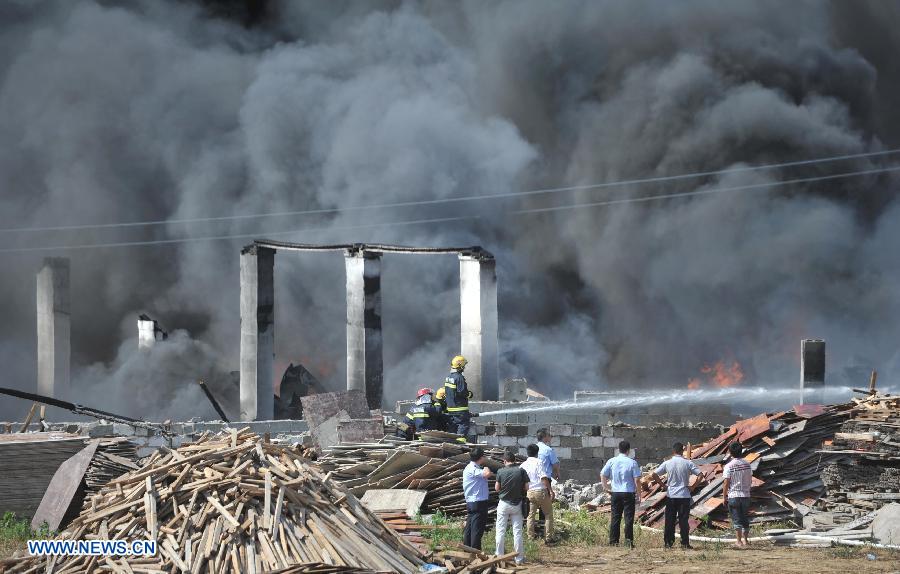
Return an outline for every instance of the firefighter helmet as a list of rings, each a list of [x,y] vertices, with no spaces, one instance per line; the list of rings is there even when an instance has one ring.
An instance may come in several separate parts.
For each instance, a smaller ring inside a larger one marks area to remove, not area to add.
[[[457,354],[451,361],[450,365],[452,369],[460,370],[464,369],[468,362],[463,356]]]
[[[437,390],[435,397],[436,399],[441,401],[445,400],[446,396],[446,388],[442,387]]]
[[[432,394],[433,396],[434,392],[431,388],[422,388],[418,390],[417,394],[417,398],[421,398],[422,396]]]

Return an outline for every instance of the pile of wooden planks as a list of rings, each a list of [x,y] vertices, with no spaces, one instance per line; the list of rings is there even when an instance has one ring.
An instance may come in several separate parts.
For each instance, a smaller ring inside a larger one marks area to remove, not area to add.
[[[437,565],[443,565],[447,570],[449,574],[466,574],[485,573],[510,574],[520,568],[515,565],[516,551],[500,556],[487,555],[476,549],[467,547],[459,544],[449,547],[439,547],[433,552],[430,562]]]
[[[842,454],[845,459],[825,466],[821,474],[827,491],[820,504],[825,510],[844,515],[848,520],[868,513],[892,502],[900,502],[900,397],[873,392],[866,397],[853,399],[852,417],[844,423],[832,441],[827,440],[821,452],[831,455]]]
[[[19,518],[30,520],[37,509],[55,473],[64,462],[81,451],[85,446],[85,438],[79,435],[57,432],[0,434],[0,500],[3,504],[2,511],[14,512]]]
[[[158,541],[158,553],[151,557],[131,556],[123,557],[69,556],[57,559],[24,559],[6,565],[10,572],[132,572],[137,573],[186,571],[195,572],[341,572],[349,570],[322,569],[316,564],[396,572],[415,572],[423,563],[421,553],[384,524],[343,487],[325,476],[290,449],[265,442],[247,429],[216,436],[203,435],[197,442],[174,450],[163,449],[151,456],[143,467],[117,478],[85,502],[81,512],[59,538],[71,540],[124,540],[149,539]]]
[[[733,441],[740,441],[746,452],[745,458],[753,468],[753,484],[750,516],[753,523],[773,522],[788,519],[798,519],[808,514],[824,491],[821,469],[827,464],[844,460],[846,454],[822,452],[823,441],[831,439],[851,415],[853,404],[835,406],[799,405],[788,411],[771,414],[764,413],[752,418],[739,421],[718,437],[686,453],[702,471],[702,477],[692,477],[691,488],[693,497],[690,522],[692,531],[704,520],[717,527],[728,528],[728,512],[722,497],[723,467],[730,460],[727,455],[728,447]],[[654,484],[648,475],[643,480],[642,501],[636,514],[641,524],[660,528],[664,522],[666,491],[664,484]]]
[[[462,488],[462,470],[470,461],[470,449],[474,446],[453,442],[445,442],[458,435],[433,431],[421,433],[419,440],[410,442],[387,437],[378,443],[348,444],[336,445],[326,449],[316,464],[331,478],[341,483],[359,498],[369,489],[403,489],[422,490],[428,492],[420,509],[421,514],[431,514],[439,511],[447,516],[460,517],[466,515],[466,506]],[[486,465],[496,472],[502,465],[503,448],[484,448],[487,460]],[[491,481],[490,492],[495,506],[496,496]]]
[[[88,497],[96,493],[111,480],[118,477],[127,472],[138,469],[136,445],[125,438],[100,439],[96,451],[85,473],[85,490]]]

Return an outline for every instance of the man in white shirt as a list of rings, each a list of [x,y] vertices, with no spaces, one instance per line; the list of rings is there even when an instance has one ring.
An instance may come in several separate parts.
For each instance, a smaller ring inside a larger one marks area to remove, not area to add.
[[[553,529],[552,498],[552,491],[550,479],[546,472],[544,463],[538,458],[539,448],[537,444],[529,444],[526,450],[528,457],[520,466],[526,473],[529,480],[527,496],[530,504],[530,511],[527,518],[527,532],[530,539],[535,537],[535,527],[538,512],[542,510],[547,520],[545,531],[545,538],[548,538]]]
[[[736,532],[737,546],[749,546],[749,513],[750,491],[752,483],[752,470],[750,464],[742,458],[743,448],[739,442],[735,442],[729,445],[729,449],[732,459],[724,468],[723,497],[728,508]]]

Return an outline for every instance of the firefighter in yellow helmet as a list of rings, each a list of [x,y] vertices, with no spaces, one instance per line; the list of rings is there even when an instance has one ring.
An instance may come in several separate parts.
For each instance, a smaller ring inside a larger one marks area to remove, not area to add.
[[[434,405],[440,412],[439,422],[436,429],[446,432],[449,432],[449,426],[450,422],[447,413],[446,390],[445,386],[441,386],[437,390],[434,396]]]
[[[470,420],[469,401],[473,393],[468,389],[463,372],[468,362],[462,355],[456,355],[450,362],[451,372],[444,383],[446,406],[446,412],[449,419],[448,431],[461,435],[460,442],[465,442],[469,435]]]

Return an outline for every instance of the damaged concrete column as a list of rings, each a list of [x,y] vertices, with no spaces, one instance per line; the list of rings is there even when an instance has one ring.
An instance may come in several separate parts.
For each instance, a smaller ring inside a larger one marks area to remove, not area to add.
[[[824,340],[814,339],[806,339],[801,341],[801,404],[821,404],[824,398],[825,372],[825,354],[826,346]]]
[[[380,276],[381,272],[381,255],[361,249],[349,249],[345,255],[347,310],[347,391],[358,390],[364,392],[370,409],[380,409],[383,395],[383,344],[382,333]]]
[[[71,321],[70,294],[70,262],[68,258],[45,258],[41,269],[37,276],[37,390],[39,394],[66,400],[70,398],[70,357],[71,353],[70,338]]]
[[[148,349],[153,347],[156,343],[167,339],[167,332],[161,327],[157,321],[145,314],[140,314],[138,320],[138,345],[139,349]]]
[[[241,325],[240,362],[240,420],[271,420],[274,416],[274,382],[273,378],[274,344],[274,259],[275,253],[273,249],[251,245],[242,250],[240,260],[240,303]]]
[[[460,253],[461,354],[469,361],[465,373],[467,383],[476,400],[498,400],[498,363],[499,359],[497,285],[495,258],[486,251]]]

